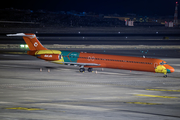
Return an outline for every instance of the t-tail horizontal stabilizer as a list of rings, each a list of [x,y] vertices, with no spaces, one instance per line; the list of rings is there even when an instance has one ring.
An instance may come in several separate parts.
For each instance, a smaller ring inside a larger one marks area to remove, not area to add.
[[[32,33],[17,33],[15,34],[7,34],[7,36],[22,36],[24,40],[29,47],[29,48],[31,51],[40,50],[46,50],[48,49],[44,47],[36,37],[36,35]]]

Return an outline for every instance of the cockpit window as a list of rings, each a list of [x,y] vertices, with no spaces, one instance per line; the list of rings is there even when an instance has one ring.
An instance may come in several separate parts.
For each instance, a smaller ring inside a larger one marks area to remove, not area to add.
[[[160,64],[161,65],[163,65],[168,64],[162,61]]]

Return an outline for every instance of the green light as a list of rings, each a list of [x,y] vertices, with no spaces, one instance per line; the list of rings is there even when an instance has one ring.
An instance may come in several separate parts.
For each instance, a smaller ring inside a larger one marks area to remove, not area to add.
[[[25,48],[28,48],[28,45],[26,43]]]
[[[30,47],[26,44],[22,44],[21,43],[20,48],[28,48]]]
[[[22,44],[19,46],[22,48],[24,48],[24,45]]]

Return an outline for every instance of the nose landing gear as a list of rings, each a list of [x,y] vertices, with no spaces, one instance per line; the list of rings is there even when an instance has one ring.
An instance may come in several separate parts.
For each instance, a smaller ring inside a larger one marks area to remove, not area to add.
[[[163,77],[166,78],[167,76],[167,72],[165,72]]]
[[[165,78],[168,76],[166,75],[162,76]]]

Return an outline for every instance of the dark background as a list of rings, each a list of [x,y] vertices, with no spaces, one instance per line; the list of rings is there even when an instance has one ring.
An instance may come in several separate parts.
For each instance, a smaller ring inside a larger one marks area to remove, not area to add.
[[[38,10],[43,9],[41,10],[56,11],[65,11],[74,10],[80,12],[94,12],[100,14],[112,14],[116,13],[122,15],[129,13],[133,13],[137,15],[148,15],[146,16],[152,15],[165,16],[170,15],[174,15],[175,2],[177,1],[180,2],[179,0],[106,0],[57,0],[51,0],[53,1],[47,0],[28,0],[30,1],[24,0],[13,0],[15,1],[9,0],[8,0],[1,2],[0,6],[1,8],[2,9],[6,8],[25,9]]]

